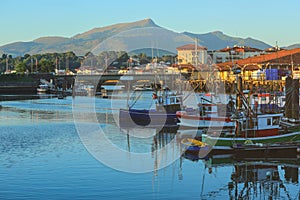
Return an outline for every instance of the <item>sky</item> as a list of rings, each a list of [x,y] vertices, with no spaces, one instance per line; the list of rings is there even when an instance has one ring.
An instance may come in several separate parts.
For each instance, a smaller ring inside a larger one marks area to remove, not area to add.
[[[71,37],[77,34],[82,33],[96,27],[101,27],[118,23],[138,21],[146,18],[150,18],[157,24],[165,28],[178,32],[188,31],[194,33],[205,33],[215,31],[221,31],[230,36],[246,38],[249,37],[263,41],[270,45],[275,46],[277,41],[279,46],[286,46],[300,42],[300,0],[203,0],[105,0],[0,0],[1,9],[0,14],[0,46],[10,43],[20,41],[31,41],[40,37],[47,36],[56,36]]]

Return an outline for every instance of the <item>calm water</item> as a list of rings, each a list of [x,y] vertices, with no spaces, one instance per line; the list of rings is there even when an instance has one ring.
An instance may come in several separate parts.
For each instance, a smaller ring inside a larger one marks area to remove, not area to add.
[[[87,151],[80,138],[75,125],[72,110],[72,97],[62,100],[54,99],[39,99],[22,101],[0,102],[3,107],[0,114],[0,199],[187,199],[245,199],[300,199],[299,194],[300,189],[299,178],[300,161],[296,159],[284,160],[270,160],[263,158],[259,160],[236,160],[230,156],[221,156],[199,160],[190,154],[177,159],[169,166],[158,170],[155,161],[149,165],[154,171],[138,174],[122,172],[111,168],[101,163]],[[95,102],[95,112],[101,128],[109,133],[107,137],[118,147],[130,152],[151,152],[155,142],[160,149],[179,134],[169,132],[157,133],[154,129],[149,131],[154,137],[142,138],[129,137],[113,123],[113,117],[107,109],[111,107],[111,100],[97,98]],[[115,103],[119,105],[124,100],[116,98]],[[79,110],[85,111],[85,107],[81,106]],[[167,155],[172,157],[172,151]],[[176,143],[172,149],[176,150]],[[111,159],[116,159],[112,155]]]

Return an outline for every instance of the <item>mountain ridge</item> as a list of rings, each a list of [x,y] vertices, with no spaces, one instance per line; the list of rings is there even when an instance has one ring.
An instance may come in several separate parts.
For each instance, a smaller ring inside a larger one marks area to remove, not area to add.
[[[76,34],[71,37],[51,36],[41,37],[29,42],[17,42],[4,45],[0,47],[0,51],[17,56],[26,54],[31,54],[50,53],[55,52],[60,53],[70,51],[72,51],[78,55],[84,55],[95,47],[100,43],[106,39],[116,34],[129,30],[136,28],[145,28],[147,27],[162,28],[155,23],[152,19],[148,18],[142,20],[131,22],[120,23],[101,27],[97,27],[82,33]],[[206,46],[210,50],[218,50],[230,46],[238,45],[243,46],[249,46],[261,49],[265,49],[271,47],[271,46],[264,42],[259,40],[253,39],[250,37],[244,38],[236,37],[232,37],[223,33],[222,31],[215,31],[207,33],[200,34],[188,32],[187,31],[182,34],[195,38],[199,38],[200,45]],[[130,37],[136,37],[135,35]]]
[[[183,32],[183,34],[185,34],[191,37],[199,39],[200,44],[206,47],[211,50],[217,50],[222,49],[228,46],[231,47],[235,45],[242,46],[249,46],[253,47],[264,50],[262,49],[270,48],[271,46],[264,42],[254,39],[250,37],[245,38],[237,37],[232,37],[225,34],[221,31],[215,31],[211,32],[202,34],[198,34],[187,32]]]
[[[159,27],[159,26],[155,24],[153,20],[149,18],[147,18],[139,21],[131,22],[119,23],[107,26],[95,28],[92,29],[80,34],[77,34],[70,38],[78,39],[85,38],[88,36],[93,35],[96,33],[103,32],[111,30],[114,30],[111,32],[120,32],[125,31],[129,29],[147,27]]]

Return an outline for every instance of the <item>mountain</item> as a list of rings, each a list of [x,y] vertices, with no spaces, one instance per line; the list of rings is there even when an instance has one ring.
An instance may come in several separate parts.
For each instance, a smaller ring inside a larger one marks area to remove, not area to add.
[[[162,28],[154,23],[152,19],[147,18],[147,19],[129,23],[123,23],[92,29],[83,33],[81,33],[69,38],[63,37],[42,37],[30,42],[17,42],[5,45],[0,47],[0,52],[4,52],[15,56],[27,54],[37,54],[55,52],[59,52],[57,53],[72,51],[78,55],[84,55],[88,52],[93,50],[98,44],[108,38],[124,31],[130,32],[126,35],[127,45],[119,41],[111,41],[116,45],[123,46],[130,45],[131,42],[136,41],[135,38],[139,37],[141,43],[147,34],[146,32],[140,31],[135,32],[130,30],[137,28],[149,28],[147,27],[159,28],[167,31],[167,29]],[[178,38],[175,37],[171,39],[163,35],[161,36],[166,38],[164,46],[165,45],[169,47],[165,49],[172,50],[174,53],[175,48],[187,42],[186,38],[183,37],[184,35],[199,39],[200,44],[207,47],[210,50],[216,50],[235,45],[249,46],[261,49],[269,48],[271,46],[261,41],[250,38],[241,38],[228,36],[219,31],[202,34],[196,34],[188,32],[184,32],[182,37]],[[161,34],[165,34],[163,30]]]
[[[39,54],[43,53],[56,52],[60,53],[69,51],[73,51],[78,55],[83,55],[90,51],[105,39],[111,36],[121,32],[136,28],[155,27],[159,27],[151,19],[147,18],[147,19],[129,23],[122,23],[104,27],[99,28],[95,28],[86,32],[76,35],[70,38],[60,37],[42,37],[35,40],[31,42],[17,42],[5,45],[0,47],[0,52],[4,52],[15,56],[27,54]]]
[[[210,50],[218,50],[224,48],[228,46],[231,47],[235,45],[242,46],[248,46],[264,50],[262,49],[270,48],[271,46],[261,41],[253,39],[249,37],[244,39],[244,38],[235,37],[231,37],[227,35],[226,35],[220,31],[214,31],[216,32],[212,32],[204,34],[197,34],[186,32],[183,33],[187,35],[194,38],[198,38],[200,44],[206,47]]]
[[[283,48],[289,49],[300,48],[300,43],[296,44],[290,45],[286,47]]]
[[[86,32],[82,33],[83,34],[78,34],[72,37],[72,39],[94,40],[104,39],[118,33],[132,29],[136,28],[155,27],[160,27],[154,23],[152,19],[148,18],[140,21],[129,23],[122,23],[104,27],[99,28],[95,28]]]

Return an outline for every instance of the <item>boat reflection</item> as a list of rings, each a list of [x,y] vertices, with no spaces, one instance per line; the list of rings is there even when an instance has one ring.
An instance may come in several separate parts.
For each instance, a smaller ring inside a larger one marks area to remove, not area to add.
[[[121,131],[127,135],[128,149],[130,149],[130,141],[138,139],[146,141],[150,141],[151,139],[151,151],[154,152],[154,151],[162,148],[167,145],[171,142],[173,141],[173,144],[179,145],[178,139],[177,128],[161,128],[163,129],[155,128],[150,128],[134,127],[136,128],[130,127],[132,128],[121,128]]]
[[[188,154],[184,154],[183,158],[193,161],[204,162],[205,170],[203,173],[201,189],[201,198],[207,199],[208,198],[214,198],[213,192],[214,193],[222,192],[225,188],[228,192],[228,198],[231,199],[299,199],[299,173],[300,163],[299,158],[285,158],[287,159],[279,158],[277,159],[273,157],[271,158],[266,157],[256,158],[247,157],[241,158],[236,158],[235,155],[221,155],[211,156],[204,159],[199,159],[194,155]],[[214,187],[207,187],[205,183],[207,182],[211,183],[212,180],[206,181],[208,175],[211,180],[213,174],[218,180],[223,179],[224,182],[223,187],[218,190]],[[227,180],[219,173],[225,169],[230,172],[227,176]],[[227,186],[224,188],[225,183]]]

